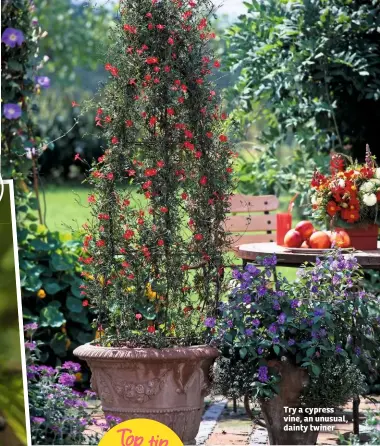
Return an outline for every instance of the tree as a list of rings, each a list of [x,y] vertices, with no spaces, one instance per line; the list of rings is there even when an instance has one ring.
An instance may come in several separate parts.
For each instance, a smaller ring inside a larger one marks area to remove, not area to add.
[[[365,154],[365,143],[369,144],[373,153],[380,156],[377,127],[380,120],[380,40],[379,36],[380,6],[378,0],[282,0],[252,0],[247,6],[248,10],[228,31],[228,52],[226,59],[229,70],[240,70],[239,80],[230,91],[230,100],[236,101],[233,117],[241,128],[246,129],[255,121],[264,120],[266,124],[261,133],[262,140],[273,148],[282,145],[291,132],[298,146],[295,155],[297,159],[303,158],[303,166],[318,155],[332,151],[351,152],[356,157],[363,159]]]

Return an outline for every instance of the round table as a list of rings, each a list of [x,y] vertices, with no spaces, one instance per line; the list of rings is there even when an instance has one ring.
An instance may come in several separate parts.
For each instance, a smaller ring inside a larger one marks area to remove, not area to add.
[[[308,248],[301,252],[293,252],[288,248],[280,246],[273,242],[268,243],[256,243],[240,245],[236,251],[236,253],[243,261],[243,263],[247,263],[250,261],[254,261],[257,257],[261,257],[275,254],[277,257],[277,265],[282,266],[295,267],[299,266],[305,262],[315,262],[317,257],[322,257],[323,253],[318,254],[308,252]],[[380,242],[378,242],[378,249],[370,251],[352,251],[357,259],[362,268],[369,269],[380,270]]]

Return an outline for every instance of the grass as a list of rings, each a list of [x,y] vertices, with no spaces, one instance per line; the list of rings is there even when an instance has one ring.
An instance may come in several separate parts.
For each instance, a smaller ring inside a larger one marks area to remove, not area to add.
[[[83,223],[90,217],[90,210],[87,202],[87,198],[91,191],[90,188],[79,186],[49,186],[45,189],[46,211],[46,223],[50,230],[54,231],[71,232],[71,228],[76,229],[80,228]],[[296,268],[285,268],[281,267],[277,270],[291,281],[295,279]],[[280,198],[280,210],[282,211],[287,208],[290,198],[289,196],[284,196]]]

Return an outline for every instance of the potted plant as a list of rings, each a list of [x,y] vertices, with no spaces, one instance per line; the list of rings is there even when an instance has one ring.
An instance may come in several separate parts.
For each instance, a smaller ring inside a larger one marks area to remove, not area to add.
[[[105,413],[125,420],[138,417],[155,419],[169,426],[187,443],[194,441],[200,422],[204,397],[209,387],[209,369],[219,352],[214,348],[204,345],[211,320],[204,315],[215,315],[224,288],[223,269],[228,238],[223,228],[233,186],[231,148],[225,133],[226,115],[221,111],[211,78],[220,64],[211,52],[209,40],[216,36],[210,29],[210,20],[215,8],[208,0],[184,2],[173,0],[120,2],[118,21],[112,29],[112,41],[104,68],[110,72],[110,80],[102,92],[95,119],[109,145],[102,156],[91,168],[88,180],[94,190],[88,197],[93,219],[84,226],[84,270],[83,303],[96,311],[97,341],[74,350],[76,355],[87,362],[92,371],[92,387],[98,392]]]
[[[258,400],[269,435],[270,444],[316,444],[318,432],[310,428],[301,430],[301,425],[308,426],[313,420],[303,419],[310,416],[304,408],[334,408],[342,405],[353,396],[362,392],[364,379],[361,369],[368,374],[376,373],[376,354],[380,332],[379,299],[366,294],[360,287],[360,268],[353,256],[344,256],[337,251],[329,253],[313,265],[300,268],[296,282],[290,283],[279,275],[276,283],[272,281],[272,271],[276,263],[275,257],[263,259],[260,267],[248,264],[243,271],[235,270],[234,275],[234,287],[228,301],[220,304],[220,315],[216,321],[214,336],[222,355],[216,370],[216,386],[226,395]],[[285,411],[284,407],[302,408],[304,413],[296,412],[299,422],[285,419],[293,414]],[[295,425],[287,430],[284,425]]]
[[[311,182],[312,192],[311,198],[314,216],[318,219],[324,221],[329,227],[338,230],[342,227],[349,234],[352,246],[357,249],[370,250],[377,250],[380,194],[380,168],[376,167],[375,158],[371,153],[367,144],[365,163],[360,164],[338,153],[332,154],[330,165],[331,174],[326,176],[316,170]]]

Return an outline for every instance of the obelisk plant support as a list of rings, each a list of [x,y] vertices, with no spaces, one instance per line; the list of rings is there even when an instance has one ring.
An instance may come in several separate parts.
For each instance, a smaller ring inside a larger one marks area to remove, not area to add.
[[[84,293],[86,299],[97,313],[98,343],[104,347],[84,347],[77,350],[78,355],[88,360],[106,412],[118,406],[117,413],[124,419],[143,415],[165,421],[180,406],[181,422],[173,421],[172,426],[184,441],[193,441],[196,430],[189,425],[199,422],[208,367],[218,353],[210,347],[193,347],[188,352],[171,348],[177,346],[188,346],[204,343],[207,321],[204,316],[215,315],[224,287],[225,254],[228,238],[223,226],[233,188],[232,163],[233,154],[225,131],[227,117],[220,107],[212,78],[220,64],[211,51],[210,40],[215,37],[209,26],[215,7],[207,0],[195,2],[138,0],[121,2],[117,21],[110,33],[112,41],[105,66],[111,77],[101,93],[95,120],[108,142],[104,154],[90,170],[88,180],[94,189],[88,199],[93,217],[85,226],[83,262],[86,266]],[[111,376],[113,358],[119,372]],[[163,398],[157,395],[177,395],[179,400]],[[139,347],[166,347],[159,351]]]

